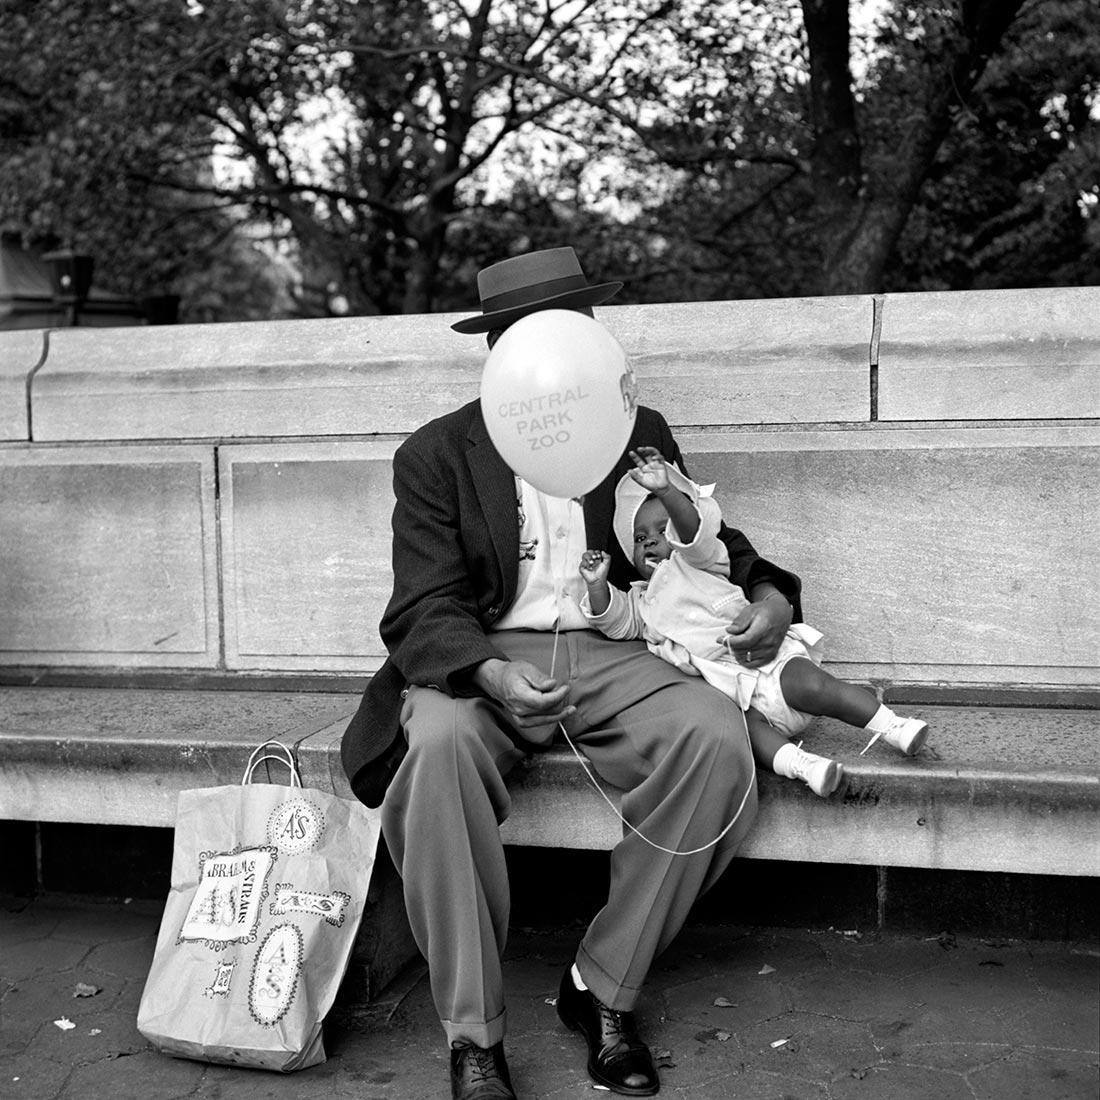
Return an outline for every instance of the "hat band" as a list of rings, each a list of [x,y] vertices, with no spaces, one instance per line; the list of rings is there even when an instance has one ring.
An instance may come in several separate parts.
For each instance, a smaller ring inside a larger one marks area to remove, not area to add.
[[[545,281],[521,287],[482,299],[481,306],[483,313],[487,313],[527,305],[574,290],[587,289],[588,284],[583,274],[579,274]]]

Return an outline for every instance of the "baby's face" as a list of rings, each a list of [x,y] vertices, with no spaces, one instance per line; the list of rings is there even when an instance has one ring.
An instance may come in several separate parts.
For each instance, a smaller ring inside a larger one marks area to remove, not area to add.
[[[647,580],[651,577],[656,565],[670,557],[671,549],[664,533],[668,522],[668,514],[663,504],[656,498],[645,500],[635,515],[633,533],[633,563],[638,573]]]

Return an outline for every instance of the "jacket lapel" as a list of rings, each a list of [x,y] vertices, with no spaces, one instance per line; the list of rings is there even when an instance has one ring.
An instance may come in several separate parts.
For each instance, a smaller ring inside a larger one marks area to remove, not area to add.
[[[614,488],[620,475],[617,467],[595,488],[584,495],[583,501],[587,546],[594,548],[611,549],[611,528],[614,505]]]
[[[479,407],[471,423],[468,433],[467,460],[474,486],[500,567],[503,584],[502,598],[506,606],[514,596],[518,582],[519,539],[515,476],[500,456],[488,435]]]

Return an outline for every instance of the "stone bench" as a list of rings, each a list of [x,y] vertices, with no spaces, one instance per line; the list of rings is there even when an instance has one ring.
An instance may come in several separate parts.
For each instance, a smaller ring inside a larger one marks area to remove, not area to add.
[[[763,552],[803,576],[807,619],[827,633],[829,668],[932,722],[932,750],[911,761],[880,750],[858,759],[859,733],[823,720],[809,730],[806,746],[844,759],[851,779],[843,795],[820,801],[798,784],[761,776],[761,816],[742,854],[750,858],[1094,876],[1100,873],[1094,829],[1100,798],[1096,741],[1100,480],[1100,288],[603,308],[597,314],[623,342],[638,372],[643,401],[666,412],[697,479],[717,482],[724,512]],[[384,657],[376,626],[389,591],[390,457],[417,424],[476,395],[484,344],[456,337],[443,316],[0,335],[0,685],[0,819],[170,826],[178,789],[238,780],[242,760],[258,741],[277,736],[296,745],[306,784],[347,794],[336,745],[364,681]],[[508,844],[608,849],[622,827],[566,750],[552,750],[516,770]]]
[[[757,824],[739,854],[751,858],[1067,875],[1100,874],[1095,830],[1100,798],[1100,752],[1094,699],[1087,692],[1060,700],[1077,706],[1026,705],[1029,699],[1002,692],[994,705],[928,704],[917,707],[934,731],[922,756],[912,760],[882,748],[860,758],[861,737],[839,722],[821,718],[806,732],[806,746],[844,761],[847,786],[832,799],[818,799],[797,783],[760,773],[761,808]],[[196,786],[237,783],[250,750],[268,737],[293,745],[304,785],[351,798],[339,757],[339,739],[358,702],[358,694],[342,690],[251,690],[241,683],[230,689],[14,686],[0,687],[0,816],[13,819],[172,827],[178,791]],[[614,847],[623,826],[592,788],[569,749],[556,748],[531,756],[510,776],[513,810],[502,831],[508,844],[600,850]],[[266,764],[272,781],[285,782],[285,768]],[[617,805],[618,791],[602,788]]]

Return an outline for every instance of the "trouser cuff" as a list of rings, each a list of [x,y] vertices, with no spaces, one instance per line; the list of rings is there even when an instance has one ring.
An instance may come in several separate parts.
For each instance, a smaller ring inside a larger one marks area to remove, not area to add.
[[[489,1048],[504,1039],[506,1015],[504,1011],[488,1022],[472,1021],[455,1021],[445,1020],[441,1021],[446,1035],[449,1047],[457,1042],[462,1044],[471,1043],[483,1048]]]
[[[582,980],[593,995],[605,1005],[617,1011],[626,1012],[633,1011],[641,991],[640,987],[627,986],[606,972],[602,966],[586,952],[583,942],[578,950],[576,961]]]

